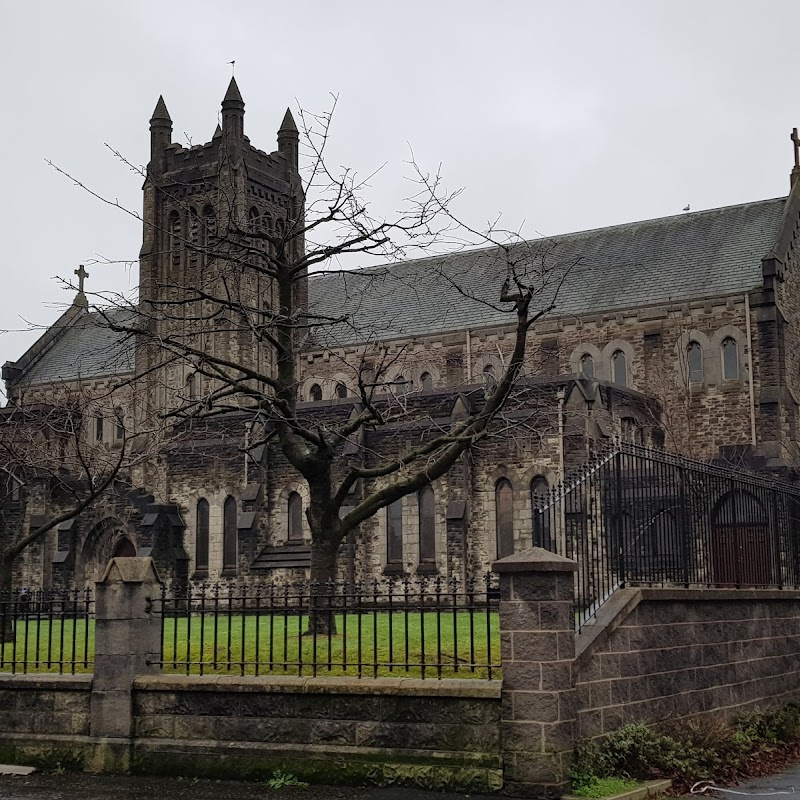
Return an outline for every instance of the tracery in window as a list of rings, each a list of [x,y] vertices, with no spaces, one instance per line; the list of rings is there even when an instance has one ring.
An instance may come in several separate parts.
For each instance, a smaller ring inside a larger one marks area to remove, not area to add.
[[[343,399],[348,397],[348,388],[344,383],[340,382],[336,384],[335,393],[337,398]]]
[[[315,383],[310,388],[309,392],[309,396],[311,401],[318,402],[322,400],[322,390],[320,385]]]

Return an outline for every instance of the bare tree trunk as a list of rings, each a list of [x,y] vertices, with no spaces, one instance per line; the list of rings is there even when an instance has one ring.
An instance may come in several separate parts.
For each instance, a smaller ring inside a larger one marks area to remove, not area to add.
[[[15,634],[15,628],[11,605],[10,605],[12,586],[14,558],[5,556],[0,559],[0,644],[13,641]]]
[[[309,596],[309,625],[305,635],[337,633],[335,603],[337,596],[334,587],[337,576],[337,557],[340,544],[340,540],[327,531],[318,536],[312,534],[312,542],[310,575],[312,583],[312,589]]]

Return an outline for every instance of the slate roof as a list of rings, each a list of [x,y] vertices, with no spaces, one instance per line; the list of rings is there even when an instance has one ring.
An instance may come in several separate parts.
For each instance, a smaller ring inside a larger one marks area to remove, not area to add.
[[[539,306],[555,302],[554,315],[570,315],[662,304],[750,291],[761,284],[761,261],[778,239],[786,197],[534,240],[516,246],[513,255],[518,273],[540,286]],[[321,345],[340,346],[375,340],[509,324],[509,315],[497,302],[507,266],[495,249],[480,249],[342,273],[318,273],[309,278],[309,300],[314,313],[331,317],[347,317],[347,321],[317,329],[306,345],[311,349]],[[22,383],[34,384],[126,373],[134,370],[134,343],[131,337],[108,330],[97,312],[81,316],[23,376]]]
[[[105,325],[103,316],[97,312],[88,312],[75,321],[24,375],[21,382],[31,385],[130,373],[134,370],[134,341],[130,336],[112,331]],[[122,324],[130,324],[133,319],[133,312],[126,310],[115,310],[107,315]]]
[[[749,291],[761,283],[761,259],[777,241],[786,198],[768,200],[528,241],[515,247],[516,269],[542,289],[536,302],[543,308],[555,301],[554,315],[560,316],[660,304]],[[332,317],[349,316],[349,321],[317,330],[310,344],[344,345],[373,340],[507,324],[512,321],[497,301],[506,272],[506,264],[494,247],[350,272],[312,275],[309,281],[309,298],[315,313]]]

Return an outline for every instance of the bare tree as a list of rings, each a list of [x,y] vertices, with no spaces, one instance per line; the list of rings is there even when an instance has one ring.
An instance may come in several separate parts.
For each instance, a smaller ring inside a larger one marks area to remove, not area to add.
[[[146,205],[157,201],[176,215],[155,217],[126,210],[144,221],[143,278],[134,322],[121,322],[113,313],[105,312],[106,324],[121,334],[135,334],[144,359],[137,360],[137,380],[148,381],[151,412],[167,419],[206,419],[246,409],[258,415],[248,446],[254,448],[275,439],[286,458],[308,484],[309,502],[306,513],[312,536],[311,577],[321,582],[335,577],[338,550],[346,536],[382,508],[442,477],[467,451],[504,424],[501,416],[526,366],[526,350],[532,326],[554,307],[558,292],[573,264],[549,263],[549,241],[525,242],[516,232],[502,229],[497,221],[480,229],[463,224],[452,209],[458,192],[446,192],[439,172],[427,173],[410,158],[412,192],[392,215],[380,216],[367,201],[371,177],[361,180],[351,169],[332,170],[327,158],[331,114],[313,116],[300,112],[300,133],[288,111],[278,141],[292,172],[293,192],[280,219],[248,215],[248,202],[236,185],[241,175],[241,129],[226,128],[224,100],[220,165],[214,175],[204,174],[201,195],[193,184],[191,202],[181,187],[164,179],[156,156],[144,170]],[[362,326],[355,295],[339,311],[309,306],[307,284],[311,273],[341,274],[345,286],[349,273],[342,269],[356,258],[382,262],[360,274],[354,293],[378,292],[386,279],[399,280],[392,264],[416,254],[430,258],[426,291],[438,291],[501,314],[511,332],[498,373],[469,409],[446,425],[430,420],[413,442],[405,442],[390,455],[365,451],[362,434],[409,417],[406,387],[394,380],[406,352],[402,348],[391,350]],[[352,375],[353,407],[347,419],[322,419],[302,405],[299,353],[323,349]],[[460,280],[450,267],[456,254],[463,265],[471,260],[494,279],[478,289]],[[356,355],[341,355],[343,332],[362,342]],[[160,104],[150,125],[156,136],[169,118]],[[105,295],[100,305],[119,306],[123,299]]]
[[[47,403],[8,406],[0,410],[0,592],[11,588],[15,563],[25,550],[61,524],[79,516],[112,489],[115,483],[125,481],[132,466],[146,457],[145,451],[134,443],[143,436],[129,431],[118,407],[111,403],[108,421],[112,429],[112,442],[102,442],[89,430],[90,424],[96,423],[100,399],[89,395],[84,389],[72,387],[54,394]],[[30,512],[35,506],[40,521],[32,527],[26,524]]]

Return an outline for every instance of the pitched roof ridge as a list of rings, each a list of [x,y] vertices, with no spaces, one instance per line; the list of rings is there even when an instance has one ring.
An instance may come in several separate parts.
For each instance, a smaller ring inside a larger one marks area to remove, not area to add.
[[[68,330],[76,326],[78,321],[90,313],[85,307],[72,304],[67,308],[53,324],[49,326],[23,354],[13,364],[23,374],[40,361],[43,356],[61,339]]]
[[[522,240],[510,246],[568,239],[613,230],[622,230],[632,227],[675,220],[683,220],[746,207],[787,201],[788,196],[780,196],[762,200],[752,201],[690,212],[675,214],[624,223],[543,236]],[[322,270],[309,274],[309,278],[348,274],[370,275],[382,271],[391,272],[392,268],[415,265],[467,254],[478,254],[495,250],[499,247],[495,244],[472,248],[467,248],[450,252],[403,260],[385,262],[381,264],[355,268],[351,270],[336,270],[328,272]]]

